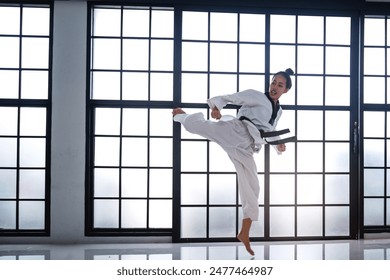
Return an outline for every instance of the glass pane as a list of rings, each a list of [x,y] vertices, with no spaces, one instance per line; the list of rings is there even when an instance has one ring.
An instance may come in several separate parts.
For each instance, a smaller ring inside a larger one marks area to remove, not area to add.
[[[240,14],[240,32],[239,37],[240,35],[240,41],[255,42],[264,42],[265,40],[265,15],[257,14]],[[255,27],[257,28],[252,28]]]
[[[126,7],[123,11],[123,37],[149,37],[149,17],[150,11],[145,9],[126,9]]]
[[[133,73],[124,72],[122,75],[122,100],[148,100],[149,84],[149,78],[148,73]]]
[[[322,175],[297,175],[297,204],[323,204],[323,186],[322,179],[323,179]]]
[[[173,41],[171,40],[152,40],[151,43],[151,70],[173,71]]]
[[[150,141],[150,154],[149,152],[150,159],[150,163],[149,161],[150,166],[159,167],[172,167],[172,150],[173,148],[172,139],[159,139],[151,138]]]
[[[298,126],[297,135],[299,140],[323,140],[323,111],[299,111],[297,116],[298,120]]]
[[[18,123],[18,108],[16,107],[0,107],[0,135],[4,135],[6,136],[11,135],[15,136],[17,135]]]
[[[294,172],[295,170],[295,147],[296,146],[291,143],[290,143],[286,145],[286,151],[281,155],[278,154],[271,149],[270,158],[270,171],[273,172]],[[254,156],[257,157],[257,155]]]
[[[265,79],[264,75],[249,75],[245,74],[243,75],[239,75],[239,89],[237,90],[242,91],[248,89],[254,89],[259,91],[264,92],[265,84]]]
[[[370,48],[366,47],[365,49],[364,47],[364,74],[367,75],[385,75],[385,49],[379,48]]]
[[[122,60],[123,66],[122,64],[123,69],[128,70],[148,70],[149,66],[149,40],[143,40],[139,39],[135,40],[125,39],[121,42],[123,42],[123,53]]]
[[[209,207],[209,233],[210,237],[232,237],[236,236],[236,209],[233,207]]]
[[[323,145],[320,143],[297,143],[297,149],[298,153],[297,154],[298,172],[322,172],[323,168],[323,163],[322,165],[323,157]]]
[[[384,225],[384,200],[382,199],[369,198],[365,198],[364,201],[364,226],[380,225]]]
[[[349,45],[351,40],[351,18],[349,17],[326,17],[326,43],[329,44],[342,44]]]
[[[349,172],[350,157],[349,150],[349,143],[326,143],[325,146],[325,171],[328,172]]]
[[[117,39],[93,39],[93,69],[120,69],[120,64],[121,44],[121,40]]]
[[[122,123],[123,123],[122,128],[122,134],[125,135],[134,135],[145,136],[147,135],[148,111],[147,109],[128,109],[124,108],[123,110]]]
[[[48,36],[50,32],[50,8],[29,8],[23,7],[22,34],[25,35],[44,35]]]
[[[270,204],[293,204],[295,200],[295,180],[294,175],[270,175]]]
[[[385,113],[383,112],[371,112],[365,111],[364,114],[364,137],[385,137]]]
[[[210,77],[210,97],[212,97],[220,95],[224,95],[234,93],[237,91],[237,76],[235,75],[223,74],[211,74]]]
[[[297,236],[322,236],[322,229],[323,231],[322,224],[322,207],[298,207],[297,212]]]
[[[122,197],[147,197],[148,193],[147,185],[148,183],[148,174],[147,169],[122,169],[121,186],[121,192]],[[114,178],[117,180],[120,178]]]
[[[151,36],[154,37],[162,37],[173,38],[174,24],[174,15],[173,10],[167,11],[169,10],[152,10],[151,31]]]
[[[95,140],[95,166],[118,166],[119,164],[119,138],[109,137],[96,137]]]
[[[299,105],[322,105],[323,103],[323,78],[321,77],[312,77],[298,76],[297,80],[298,102]]]
[[[9,70],[0,70],[0,98],[8,98],[13,99],[18,98],[19,90],[19,71]]]
[[[210,40],[236,41],[237,41],[237,36],[238,32],[237,23],[238,19],[237,14],[233,13],[210,13]]]
[[[20,31],[20,8],[18,7],[0,7],[0,34],[9,35],[18,35]]]
[[[182,207],[181,210],[181,238],[187,238],[206,237],[206,208]]]
[[[19,38],[7,37],[0,37],[0,68],[19,68]]]
[[[349,140],[350,136],[349,137],[350,128],[349,130],[350,122],[350,112],[348,111],[326,111],[325,114],[325,140]]]
[[[390,225],[390,199],[387,199],[387,210],[386,214],[387,218],[386,225]]]
[[[365,139],[364,142],[364,166],[369,167],[384,167],[384,140],[373,140]]]
[[[295,16],[283,15],[271,15],[271,24],[270,22],[271,29],[270,34],[271,32],[271,42],[272,42],[295,43],[295,39],[296,33],[295,34],[296,26],[296,18]],[[285,66],[283,70],[286,68]],[[294,65],[296,64],[291,64]]]
[[[315,46],[298,46],[298,56],[297,54],[298,60],[298,70],[297,72],[305,74],[322,74],[324,70],[323,67],[323,63],[324,51],[323,47]]]
[[[382,169],[365,169],[364,172],[364,195],[367,196],[384,196],[385,187],[384,174],[384,170]]]
[[[96,120],[95,121],[95,134],[106,135],[119,135],[120,133],[120,118],[121,110],[118,108],[96,108],[95,115]]]
[[[25,199],[45,199],[45,170],[20,170],[19,175],[19,194],[20,198]]]
[[[263,45],[241,44],[239,46],[239,71],[242,72],[246,72],[261,73],[265,72],[265,46]]]
[[[45,225],[45,205],[43,201],[20,201],[19,204],[19,228],[22,229],[43,229]]]
[[[294,67],[295,63],[296,56],[295,51],[295,46],[287,46],[271,45],[270,48],[270,69],[271,73],[275,73],[279,71],[284,70],[289,67]],[[284,31],[282,33],[284,37],[284,35],[289,34]],[[285,25],[287,26],[282,25],[284,26],[284,28],[289,26]],[[272,37],[272,32],[271,35]]]
[[[194,174],[182,174],[181,179],[181,202],[183,205],[188,204],[199,204],[199,205],[207,203],[207,179],[206,175]]]
[[[120,100],[120,74],[113,72],[93,72],[92,75],[93,79],[92,84],[93,99]]]
[[[209,203],[212,204],[236,204],[236,195],[237,191],[236,186],[236,175],[220,175],[214,174],[216,175],[210,175],[210,183],[209,181],[210,186]]]
[[[335,206],[331,206],[333,207],[325,207],[325,235],[328,236],[348,236],[349,234],[349,227],[350,223],[349,218],[349,207]]]
[[[21,98],[26,99],[48,99],[48,71],[21,71]]]
[[[94,200],[94,227],[97,228],[118,228],[119,224],[119,201],[117,200]]]
[[[5,229],[15,229],[16,227],[16,202],[14,201],[0,201],[0,211],[3,215],[0,215],[0,228]]]
[[[202,12],[188,12],[184,11],[182,15],[183,15],[182,31],[182,39],[203,40],[207,40],[208,36],[208,13]]]
[[[349,176],[347,175],[325,175],[325,204],[348,204],[349,202]]]
[[[1,199],[6,198],[16,198],[16,171],[14,170],[0,170],[0,197]],[[3,213],[5,212],[0,212]]]
[[[385,92],[386,94],[385,85],[386,81],[385,78],[377,77],[364,77],[364,103],[372,103],[381,104],[385,103]]]
[[[342,47],[326,47],[326,74],[334,74],[349,75],[350,73],[350,48]]]
[[[150,75],[150,98],[151,100],[155,100],[172,101],[173,99],[173,74],[169,73],[153,73],[151,74]]]
[[[120,36],[121,28],[121,9],[102,9],[96,8],[93,9],[94,13],[93,17],[93,32],[95,36]]]
[[[171,109],[151,109],[150,112],[150,135],[153,136],[172,136],[172,123],[173,125],[172,118]]]
[[[118,197],[119,195],[119,169],[113,169],[95,168],[94,173],[94,196],[97,197]]]
[[[384,46],[385,44],[385,19],[375,18],[365,18],[364,25],[364,44],[367,45],[375,45]]]
[[[196,172],[196,171],[201,172],[205,172],[207,167],[207,142],[181,142],[181,170],[185,172],[187,171]]]
[[[208,71],[208,43],[191,42],[182,42],[182,71]]]
[[[146,200],[122,200],[122,216],[121,218],[122,228],[146,228],[147,226],[146,221],[147,223],[147,204]]]
[[[323,17],[315,16],[298,16],[298,43],[306,43],[319,44],[323,44],[324,36],[324,19]]]
[[[220,146],[213,142],[210,142],[210,148],[209,152],[210,162],[209,161],[210,166],[210,168],[209,166],[211,172],[235,172],[235,168],[228,155],[227,154]]]
[[[273,237],[279,237],[294,236],[295,222],[294,207],[271,207],[270,210],[270,236]]]
[[[147,166],[148,152],[148,142],[146,138],[122,138],[122,166]],[[116,151],[118,158],[119,156],[119,150]]]
[[[46,136],[46,108],[20,108],[20,136]]]
[[[45,38],[22,38],[22,68],[42,68],[47,69],[49,66],[49,39]]]
[[[207,99],[207,86],[208,84],[207,79],[207,75],[205,74],[187,74],[183,73],[182,76],[182,102],[187,103],[185,102],[192,103],[204,103]]]
[[[325,103],[326,105],[330,105],[349,106],[350,102],[350,78],[346,77],[325,77]]]
[[[17,140],[13,138],[0,138],[0,166],[3,167],[16,167],[17,161],[16,163],[17,151]]]
[[[168,198],[172,198],[172,170],[170,169],[150,169],[149,171],[150,175],[149,180],[149,196],[152,197]]]
[[[211,43],[210,46],[210,71],[231,72],[237,72],[237,44],[217,43]]]
[[[150,206],[149,213],[149,227],[154,228],[172,228],[172,200],[150,200],[149,203],[149,208]]]
[[[20,167],[46,167],[46,139],[30,138],[21,138],[20,141]]]

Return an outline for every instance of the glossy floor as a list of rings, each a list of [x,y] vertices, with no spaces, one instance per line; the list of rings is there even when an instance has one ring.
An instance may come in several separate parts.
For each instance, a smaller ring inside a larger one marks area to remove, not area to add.
[[[377,239],[343,240],[335,241],[309,241],[287,242],[253,242],[252,246],[255,252],[255,257],[251,257],[245,250],[241,243],[184,243],[180,244],[164,243],[126,244],[90,244],[62,245],[30,244],[0,245],[0,260],[44,259],[51,260],[237,260],[247,260],[251,259],[268,260],[390,260],[390,238],[379,238]]]

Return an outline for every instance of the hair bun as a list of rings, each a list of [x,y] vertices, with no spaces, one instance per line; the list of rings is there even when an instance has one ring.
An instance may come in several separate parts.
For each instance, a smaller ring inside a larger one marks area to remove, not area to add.
[[[286,69],[285,72],[289,75],[294,75],[294,71],[290,68]]]

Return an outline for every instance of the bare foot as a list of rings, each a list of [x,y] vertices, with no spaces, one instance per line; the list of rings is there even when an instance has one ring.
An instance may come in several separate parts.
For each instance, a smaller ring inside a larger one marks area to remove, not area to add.
[[[172,115],[174,116],[178,114],[185,114],[185,110],[184,112],[181,108],[175,108],[174,110],[173,108]]]
[[[249,236],[245,236],[244,234],[240,232],[237,236],[237,239],[244,244],[245,247],[249,254],[253,256],[255,255],[254,251],[251,249]]]

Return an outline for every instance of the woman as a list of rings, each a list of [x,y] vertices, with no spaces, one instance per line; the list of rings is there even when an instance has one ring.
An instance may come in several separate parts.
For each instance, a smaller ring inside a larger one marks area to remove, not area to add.
[[[291,77],[294,73],[290,68],[285,71],[281,71],[275,74],[269,87],[269,92],[265,93],[253,90],[247,90],[228,95],[214,97],[208,100],[208,104],[211,109],[211,117],[221,121],[217,122],[211,121],[205,119],[202,113],[186,114],[180,107],[173,110],[174,121],[179,122],[184,126],[187,131],[204,137],[219,144],[227,153],[234,165],[237,173],[239,190],[243,214],[242,226],[237,238],[244,244],[247,251],[253,256],[255,252],[251,249],[249,235],[252,222],[258,220],[258,208],[259,184],[256,165],[253,157],[254,153],[259,151],[262,145],[267,142],[261,138],[259,131],[269,132],[275,130],[278,121],[281,116],[282,110],[279,104],[279,98],[284,94],[288,92],[292,85]],[[232,117],[228,118],[221,116],[221,110],[228,104],[241,105],[236,118]],[[274,146],[279,154],[286,150],[285,144],[279,144]]]

